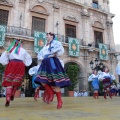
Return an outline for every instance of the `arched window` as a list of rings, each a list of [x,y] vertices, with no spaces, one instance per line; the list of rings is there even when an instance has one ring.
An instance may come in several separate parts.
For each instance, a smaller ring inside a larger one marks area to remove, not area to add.
[[[49,15],[47,11],[43,6],[38,5],[34,6],[31,10],[32,16],[32,27],[31,25],[32,29],[32,35],[33,37],[34,31],[45,32],[46,31],[45,27],[46,29],[46,20],[48,15]]]
[[[98,48],[98,44],[100,43],[104,43],[103,40],[104,42],[103,36],[104,28],[102,24],[100,22],[96,21],[95,23],[94,21],[93,29],[94,33],[94,37],[95,47]]]
[[[66,15],[68,16],[64,16],[64,19],[63,17],[65,24],[65,35],[66,37],[65,42],[68,43],[68,37],[77,38],[77,28],[78,20],[76,19],[77,18],[72,15]]]

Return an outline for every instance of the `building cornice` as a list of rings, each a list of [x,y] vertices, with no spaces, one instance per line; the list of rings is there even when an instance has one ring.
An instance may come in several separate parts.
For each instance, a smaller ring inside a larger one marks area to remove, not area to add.
[[[30,13],[31,12],[42,14],[48,16],[49,16],[49,13],[41,12],[42,11],[37,11],[30,9]]]
[[[62,0],[62,1],[74,4],[80,6],[89,10],[92,10],[106,15],[110,15],[112,19],[115,15],[114,14],[107,12],[104,11],[99,9],[96,9],[91,6],[86,5],[72,0]]]
[[[13,7],[13,4],[6,0],[5,2],[0,2],[0,5],[9,7]]]

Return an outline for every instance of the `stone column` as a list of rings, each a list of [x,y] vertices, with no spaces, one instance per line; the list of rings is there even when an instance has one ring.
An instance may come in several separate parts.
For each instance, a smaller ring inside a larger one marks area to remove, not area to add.
[[[83,32],[83,39],[84,45],[88,45],[86,44],[90,43],[90,29],[89,18],[89,14],[87,9],[85,8],[83,8],[82,11],[81,15],[82,17],[82,26],[83,30],[82,28]]]
[[[60,34],[59,28],[60,20],[59,6],[59,4],[58,6],[56,2],[53,6],[54,10],[53,19],[54,24],[53,22],[54,27],[53,25],[54,29],[54,33],[56,34]]]
[[[113,23],[111,18],[111,14],[110,17],[109,15],[106,22],[107,28],[108,38],[108,42],[110,45],[110,56],[109,54],[110,58],[111,70],[113,73],[115,73],[115,69],[117,64],[117,62],[114,56],[115,52],[115,46],[113,32]]]
[[[110,49],[115,49],[115,46],[113,32],[113,23],[111,19],[111,17],[108,17],[107,21],[106,22],[107,27],[108,39],[108,43],[110,43]]]
[[[31,24],[30,26],[31,22],[30,23],[31,20],[29,19],[32,19],[30,13],[30,2],[31,1],[27,0],[25,4],[25,8],[24,12],[25,10],[24,15],[25,13],[24,22],[24,27],[28,29],[31,29]]]

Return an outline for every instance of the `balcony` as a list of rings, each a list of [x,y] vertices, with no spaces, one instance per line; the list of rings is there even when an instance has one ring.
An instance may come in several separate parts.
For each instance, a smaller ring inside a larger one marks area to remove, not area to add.
[[[6,34],[9,35],[13,35],[11,36],[18,35],[19,35],[23,37],[31,37],[33,40],[34,35],[33,32],[34,34],[33,30],[25,28],[13,26],[6,26]],[[56,36],[60,42],[68,44],[68,36],[60,35],[59,34],[57,35]],[[86,42],[81,39],[78,39],[80,43],[80,46],[87,46],[87,43],[84,43]],[[93,42],[92,45],[92,47],[99,48],[99,47],[98,43]],[[110,45],[106,44],[108,46],[108,50],[110,50]]]
[[[33,39],[34,35],[33,33],[35,32],[33,30],[25,28],[13,26],[6,26],[6,34],[9,35],[19,35],[25,37],[32,37]],[[64,43],[68,43],[68,37],[66,36],[60,35],[56,35],[60,42]],[[83,41],[80,39],[79,38],[80,44],[81,45],[83,45]]]
[[[99,43],[97,43],[93,42],[92,45],[92,47],[99,48]],[[102,44],[106,45],[108,50],[110,50],[110,45],[108,44],[104,44],[104,43]]]
[[[59,41],[63,43],[67,43],[68,45],[68,36],[58,35],[56,35]],[[81,46],[83,46],[83,40],[82,39],[78,39],[80,43]]]
[[[6,26],[6,33],[8,34],[15,35],[19,35],[31,37],[31,33],[32,33],[30,29],[20,27],[12,26]]]

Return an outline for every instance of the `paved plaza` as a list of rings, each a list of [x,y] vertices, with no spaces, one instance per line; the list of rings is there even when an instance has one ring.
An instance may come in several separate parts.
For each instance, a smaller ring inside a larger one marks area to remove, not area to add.
[[[91,97],[75,97],[77,98],[69,97],[63,97],[63,101],[64,103],[62,109],[56,109],[57,100],[54,97],[54,101],[50,104],[49,105],[43,102],[41,98],[38,99],[38,101],[34,101],[33,98],[29,97],[31,98],[15,98],[15,100],[13,101],[9,107],[4,107],[5,98],[0,98],[0,120],[120,120],[120,98],[118,97],[113,97],[113,99],[108,98],[108,99],[105,100],[102,96],[101,98],[96,100]]]

